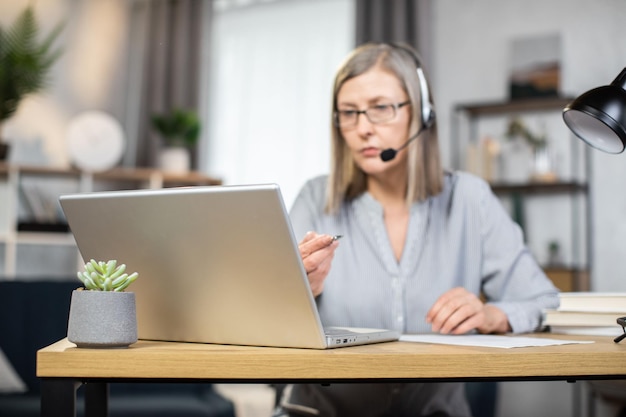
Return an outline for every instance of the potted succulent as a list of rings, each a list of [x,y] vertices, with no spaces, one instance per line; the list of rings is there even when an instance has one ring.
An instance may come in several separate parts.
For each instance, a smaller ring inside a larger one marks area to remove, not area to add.
[[[127,274],[125,264],[118,265],[116,260],[95,262],[92,258],[85,266],[85,270],[77,273],[78,278],[82,281],[84,287],[73,291],[71,299],[68,327],[68,340],[80,347],[98,348],[109,347],[126,347],[137,341],[137,322],[136,317],[135,294],[131,292],[125,292],[129,285],[137,279],[138,273]]]
[[[39,41],[39,28],[35,18],[32,6],[28,6],[8,29],[0,28],[0,160],[7,158],[9,144],[3,141],[1,135],[3,122],[9,119],[16,112],[21,101],[26,95],[39,92],[47,86],[49,70],[60,55],[60,50],[52,50],[52,45],[61,32],[63,25],[59,24],[43,39]]]
[[[163,146],[159,155],[159,167],[165,171],[184,173],[189,171],[191,165],[190,160],[190,149],[196,145],[199,137],[201,124],[195,111],[176,108],[169,113],[154,115],[152,117],[152,126],[159,134],[163,142]]]

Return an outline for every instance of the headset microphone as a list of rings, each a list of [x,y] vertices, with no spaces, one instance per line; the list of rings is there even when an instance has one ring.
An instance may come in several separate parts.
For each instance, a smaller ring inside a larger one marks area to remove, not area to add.
[[[412,141],[416,139],[427,126],[421,126],[417,133],[410,137],[403,145],[396,149],[390,148],[384,150],[380,153],[380,157],[382,161],[387,162],[395,158],[398,152],[402,150],[409,145]]]

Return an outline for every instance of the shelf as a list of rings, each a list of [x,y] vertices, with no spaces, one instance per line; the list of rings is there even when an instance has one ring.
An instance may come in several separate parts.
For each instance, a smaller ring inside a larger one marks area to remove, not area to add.
[[[567,253],[563,254],[568,266],[558,268],[543,266],[544,271],[561,291],[582,291],[590,289],[590,274],[592,257],[591,220],[592,209],[590,200],[591,186],[590,182],[591,164],[587,148],[579,140],[568,140],[566,135],[556,135],[551,138],[559,147],[562,159],[567,165],[560,166],[565,170],[563,175],[564,181],[546,182],[537,181],[517,182],[493,181],[490,186],[494,194],[506,201],[511,217],[526,228],[524,232],[528,246],[538,252],[553,240],[569,239],[566,245]],[[494,129],[501,129],[507,119],[517,117],[534,119],[541,113],[541,117],[555,121],[565,107],[573,101],[574,97],[559,96],[509,100],[461,103],[454,106],[455,116],[452,120],[451,156],[453,169],[464,169],[463,162],[478,175],[491,178],[485,149],[480,147],[480,138],[487,136],[495,137],[503,132],[494,133]],[[537,209],[550,210],[546,204],[558,204],[563,216],[553,226],[544,218],[542,223],[536,223],[537,219],[529,216],[538,213]],[[467,164],[468,152],[474,152],[473,159],[477,164]],[[476,145],[472,149],[469,144]],[[569,229],[562,230],[556,227]]]
[[[28,195],[21,195],[26,178],[40,182],[50,179],[71,180],[79,193],[98,191],[105,189],[111,190],[130,189],[159,189],[165,187],[192,186],[210,186],[221,185],[221,180],[196,172],[179,173],[167,172],[152,168],[133,168],[117,167],[104,171],[91,173],[72,168],[13,164],[0,161],[0,182],[7,185],[3,189],[3,202],[6,206],[4,211],[9,229],[0,233],[0,256],[3,256],[4,268],[0,275],[13,280],[19,275],[17,264],[18,252],[28,245],[59,246],[76,248],[74,237],[64,226],[55,224],[34,224],[18,219],[20,204],[28,202]],[[80,256],[76,250],[77,256],[80,261]]]
[[[562,267],[544,267],[543,269],[546,274],[558,289],[563,292],[582,291],[590,291],[590,274],[587,269]]]
[[[94,180],[109,180],[132,181],[148,181],[153,180],[155,176],[159,177],[164,184],[204,185],[220,185],[221,181],[215,178],[208,177],[197,172],[191,172],[183,174],[170,173],[148,168],[116,168],[111,170],[95,173],[93,175]]]
[[[45,177],[59,177],[80,178],[84,176],[91,176],[95,180],[108,180],[127,181],[148,182],[156,180],[164,184],[185,185],[221,185],[221,180],[194,171],[182,174],[165,172],[151,168],[131,168],[117,167],[106,171],[91,173],[81,171],[74,168],[70,168],[39,166],[17,165],[0,162],[0,176],[7,176],[10,172],[15,171],[21,175]]]
[[[524,112],[555,110],[562,109],[574,99],[573,97],[556,97],[554,98],[521,99],[509,101],[497,102],[487,102],[479,104],[461,104],[456,106],[456,111],[462,111],[473,117],[489,115],[499,115],[511,113]]]
[[[495,182],[490,184],[492,189],[495,194],[543,194],[586,193],[588,190],[588,184],[576,182],[547,182],[511,183]]]
[[[55,167],[21,165],[9,164],[5,162],[0,162],[0,175],[6,175],[13,171],[19,172],[21,174],[43,176],[66,177],[78,178],[80,176],[81,172],[75,169],[71,169]]]
[[[70,233],[60,233],[38,232],[19,232],[17,235],[16,243],[22,245],[53,245],[76,246],[74,238]]]

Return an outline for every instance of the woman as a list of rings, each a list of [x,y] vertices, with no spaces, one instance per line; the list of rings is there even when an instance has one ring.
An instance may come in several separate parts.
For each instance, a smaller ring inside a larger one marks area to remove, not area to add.
[[[330,176],[314,178],[303,187],[290,213],[296,236],[305,236],[300,244],[301,254],[322,320],[326,325],[390,328],[406,333],[440,333],[444,334],[526,332],[539,329],[542,309],[558,306],[557,290],[541,270],[524,244],[520,228],[512,221],[484,181],[465,173],[446,173],[441,167],[434,113],[417,53],[404,45],[366,44],[351,53],[336,75],[333,95],[332,164]],[[334,384],[328,387],[312,384],[295,385],[283,396],[282,407],[291,415],[425,416],[430,415],[470,416],[462,384],[434,384]],[[333,240],[332,235],[343,235],[341,241]]]

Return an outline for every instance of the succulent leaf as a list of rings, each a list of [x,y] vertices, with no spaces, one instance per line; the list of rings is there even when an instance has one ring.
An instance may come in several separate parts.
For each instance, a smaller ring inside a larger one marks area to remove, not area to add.
[[[138,275],[136,272],[127,277],[121,285],[114,289],[114,291],[116,291],[120,292],[125,290],[129,285],[137,279]]]
[[[90,277],[86,276],[85,284],[87,289],[92,290],[98,290],[99,288],[98,286]]]
[[[97,272],[99,269],[99,265],[95,260],[91,259],[90,262],[89,262],[92,268],[92,271]]]
[[[117,262],[116,260],[111,260],[106,263],[106,270],[107,274],[111,275],[111,273],[115,271],[116,266]]]
[[[126,266],[125,264],[121,264],[117,269],[115,269],[113,273],[110,275],[113,280],[114,280],[123,274],[126,268]]]
[[[122,275],[114,279],[111,283],[113,287],[117,287],[123,283],[128,277],[128,274],[122,274]],[[113,279],[113,277],[110,278]]]

